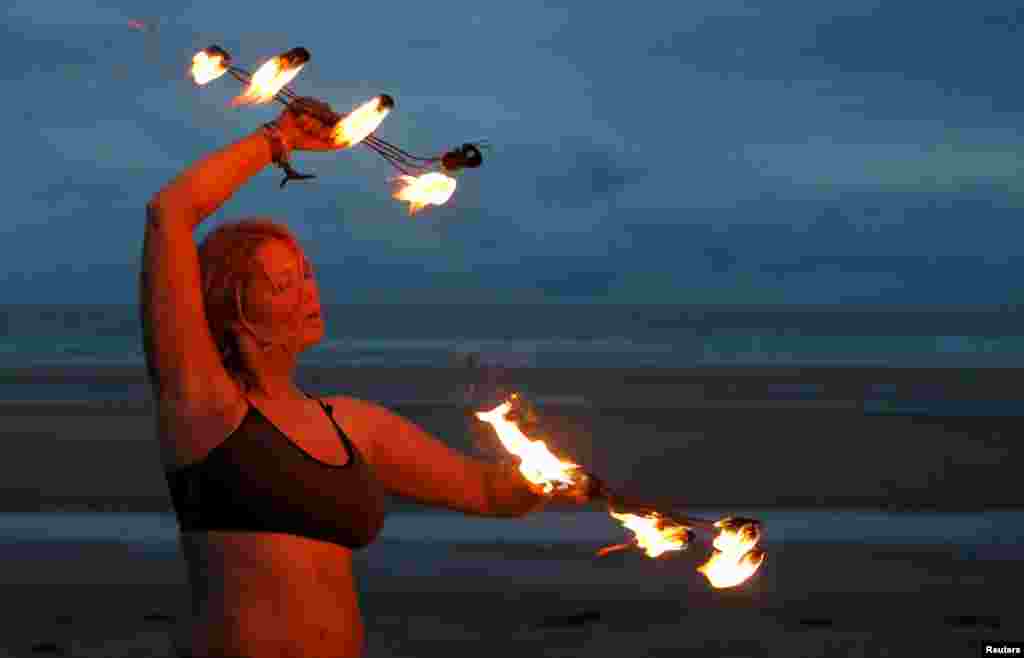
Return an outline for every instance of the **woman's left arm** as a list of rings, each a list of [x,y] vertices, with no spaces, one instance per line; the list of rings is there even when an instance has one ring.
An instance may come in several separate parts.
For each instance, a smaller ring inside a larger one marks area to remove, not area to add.
[[[514,466],[494,463],[470,457],[454,450],[411,421],[378,404],[345,396],[335,396],[328,399],[335,411],[335,419],[358,446],[371,464],[378,479],[389,492],[424,504],[444,507],[474,515],[504,517],[519,517],[540,509],[550,500],[525,479]]]

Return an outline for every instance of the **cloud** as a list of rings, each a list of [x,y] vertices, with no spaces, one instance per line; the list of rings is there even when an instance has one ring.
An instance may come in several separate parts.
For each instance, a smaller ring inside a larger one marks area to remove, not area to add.
[[[40,0],[11,0],[6,9],[7,20],[22,20],[34,25],[91,27],[92,26],[122,25],[128,30],[128,20],[133,17],[106,4],[102,5],[86,0],[69,3]]]
[[[876,295],[903,302],[948,294],[995,297],[1009,288],[998,277],[1017,275],[1013,249],[1021,241],[1020,97],[1017,73],[1020,13],[1012,2],[933,7],[865,2],[794,7],[739,2],[618,7],[571,0],[484,5],[470,1],[401,7],[368,3],[309,13],[264,11],[237,3],[192,3],[171,13],[155,2],[62,5],[16,1],[0,34],[16,95],[33,100],[1,109],[20,177],[8,197],[15,230],[0,246],[7,269],[47,270],[53,260],[130,262],[138,254],[138,203],[172,178],[181,167],[255,129],[280,111],[275,105],[233,111],[225,106],[238,87],[231,79],[197,90],[182,75],[194,50],[219,42],[246,68],[297,44],[310,48],[314,57],[294,85],[297,92],[323,96],[341,109],[381,90],[395,94],[399,105],[379,134],[415,153],[435,154],[469,139],[490,139],[483,168],[462,173],[453,201],[411,219],[389,196],[390,167],[369,151],[296,155],[297,168],[319,175],[312,183],[279,189],[280,171],[269,167],[235,194],[211,222],[263,212],[290,222],[320,264],[340,264],[334,289],[348,291],[355,276],[415,298],[437,285],[439,299],[486,298],[493,287],[504,294],[592,300],[781,302]],[[129,18],[153,19],[153,33],[128,28]],[[46,290],[60,290],[55,273]],[[97,236],[97,223],[112,229]]]
[[[550,298],[602,298],[607,296],[618,274],[611,271],[591,271],[567,270],[552,278],[535,278],[536,285]]]
[[[441,39],[433,38],[413,38],[406,41],[406,45],[411,49],[418,50],[439,50],[443,48],[444,43]]]
[[[632,167],[624,163],[622,158],[610,150],[596,148],[579,140],[566,140],[556,148],[547,151],[537,147],[536,160],[544,160],[544,166],[534,169],[534,182],[537,201],[548,207],[589,208],[597,202],[615,198],[618,192],[630,184],[644,179],[647,173],[646,169]]]
[[[31,83],[36,76],[56,73],[66,75],[68,67],[82,68],[94,64],[96,58],[95,45],[85,40],[81,32],[70,29],[52,30],[38,29],[34,26],[26,26],[27,29],[15,29],[9,22],[0,26],[0,38],[3,51],[11,54],[10,60],[0,73],[3,79],[16,82],[22,85]]]
[[[54,154],[66,163],[82,163],[94,168],[117,170],[135,170],[149,168],[165,169],[183,165],[170,157],[147,133],[138,123],[124,120],[99,120],[89,127],[48,127],[40,129],[40,134],[49,144]]]
[[[913,3],[880,3],[868,15],[844,16],[820,25],[813,39],[800,53],[836,74],[846,75],[862,73],[888,75],[895,73],[906,80],[926,81],[950,96],[973,96],[985,99],[994,111],[1017,112],[1024,110],[1024,95],[1019,86],[1005,83],[1017,74],[1020,51],[1019,25],[1024,24],[1024,11],[1018,3],[994,2],[977,7],[956,3],[935,4],[924,8]],[[911,34],[913,47],[906,47]],[[871,48],[864,48],[865,41],[870,41]]]
[[[763,175],[782,178],[794,184],[825,186],[895,186],[925,188],[959,187],[965,183],[981,181],[1002,181],[1017,184],[1024,172],[1024,145],[1010,145],[1000,150],[974,150],[969,147],[942,142],[933,144],[865,143],[837,143],[825,136],[815,136],[800,144],[751,144],[743,147],[743,157]]]
[[[422,94],[410,95],[407,102],[396,99],[397,112],[405,113],[395,117],[396,122],[409,122],[422,123],[431,127],[431,132],[440,134],[442,131],[461,128],[465,130],[479,126],[480,129],[499,129],[515,123],[522,122],[525,118],[521,109],[515,106],[515,100],[512,96],[474,95],[453,93],[445,95],[426,95]],[[445,118],[444,124],[438,125],[434,115]],[[481,139],[468,134],[464,139]]]

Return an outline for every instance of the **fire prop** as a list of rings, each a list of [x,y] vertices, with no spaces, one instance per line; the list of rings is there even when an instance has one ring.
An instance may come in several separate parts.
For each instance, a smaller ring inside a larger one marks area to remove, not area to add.
[[[728,518],[715,522],[715,527],[720,528],[720,534],[712,541],[715,550],[708,562],[698,568],[709,580],[714,587],[719,588],[732,587],[745,581],[758,569],[765,559],[764,551],[755,547],[760,538],[760,525],[753,520]]]
[[[728,588],[737,586],[748,580],[764,562],[766,554],[756,546],[761,536],[761,523],[753,519],[729,517],[714,521],[666,513],[645,502],[629,499],[610,490],[599,479],[588,473],[579,465],[559,458],[551,453],[543,441],[530,439],[523,434],[515,420],[516,408],[521,402],[519,395],[512,395],[509,400],[486,412],[477,412],[476,417],[492,426],[504,448],[520,460],[519,470],[528,481],[538,486],[547,494],[561,487],[571,487],[587,482],[593,497],[607,500],[609,514],[634,534],[633,541],[608,546],[599,550],[597,556],[637,547],[644,551],[648,557],[657,558],[665,554],[688,549],[695,537],[694,528],[715,534],[712,556],[696,570],[703,574],[713,588]]]
[[[336,145],[345,148],[361,144],[375,152],[398,171],[393,198],[410,203],[409,214],[414,214],[428,205],[442,205],[450,199],[456,189],[456,180],[449,175],[462,170],[479,167],[483,161],[481,148],[486,148],[486,142],[467,142],[438,156],[430,157],[416,156],[373,134],[394,107],[394,98],[385,94],[377,96],[342,116],[335,113],[327,106],[310,103],[299,97],[288,86],[310,59],[310,52],[304,48],[295,48],[270,59],[252,73],[233,65],[231,55],[218,45],[212,45],[196,53],[193,58],[190,75],[196,84],[203,86],[227,73],[246,86],[244,92],[231,101],[231,106],[255,105],[275,100],[294,109],[314,115],[322,122],[333,127],[333,137]],[[289,180],[315,177],[295,172],[286,160],[278,164],[287,174],[281,187]]]
[[[611,516],[621,522],[623,526],[632,531],[635,537],[635,545],[644,550],[648,557],[655,558],[669,551],[679,551],[687,548],[694,537],[692,530],[683,525],[679,525],[655,512],[643,516],[626,513],[619,513],[609,510]],[[602,556],[610,552],[615,548],[619,550],[632,547],[634,543],[625,543],[599,550],[598,555]]]
[[[428,204],[443,205],[454,193],[456,185],[456,180],[438,172],[432,172],[416,177],[405,175],[398,176],[395,180],[396,188],[393,197],[410,203],[409,212],[411,216],[420,210]]]
[[[511,399],[487,412],[477,412],[477,418],[492,425],[505,449],[520,459],[519,470],[528,481],[542,488],[545,493],[550,493],[558,486],[570,486],[576,483],[576,473],[580,472],[581,466],[573,463],[560,460],[550,452],[543,441],[529,439],[521,431],[515,421],[507,418],[519,396],[512,395]]]

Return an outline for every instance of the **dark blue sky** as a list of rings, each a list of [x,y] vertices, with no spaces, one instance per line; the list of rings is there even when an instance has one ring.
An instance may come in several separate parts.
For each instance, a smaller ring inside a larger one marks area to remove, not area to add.
[[[417,152],[435,152],[470,139],[488,138],[494,146],[481,169],[463,174],[451,204],[411,218],[389,195],[389,166],[367,150],[297,156],[297,168],[318,173],[316,182],[277,189],[278,170],[261,173],[208,222],[266,213],[289,222],[319,267],[326,301],[561,301],[689,303],[996,303],[1024,300],[1020,247],[1024,181],[1024,94],[1019,83],[1024,12],[1017,3],[842,2],[561,2],[317,3],[293,12],[225,1],[173,6],[162,2],[64,3],[18,0],[9,8],[0,41],[5,69],[6,217],[0,247],[0,293],[8,302],[133,302],[146,200],[185,165],[276,116],[277,106],[233,109],[226,104],[241,88],[229,77],[196,89],[184,75],[193,52],[214,42],[223,46],[247,69],[290,47],[305,46],[313,56],[292,87],[345,110],[382,91],[398,103],[377,134]],[[156,26],[149,33],[128,27],[132,18]]]

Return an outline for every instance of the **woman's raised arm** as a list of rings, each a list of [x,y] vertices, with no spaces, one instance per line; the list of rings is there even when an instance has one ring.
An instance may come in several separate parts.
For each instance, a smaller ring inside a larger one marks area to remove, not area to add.
[[[276,120],[275,139],[262,129],[212,153],[187,168],[161,190],[147,204],[147,216],[140,274],[139,301],[147,367],[162,419],[172,424],[182,419],[227,418],[244,405],[240,391],[222,363],[206,317],[202,295],[198,249],[193,239],[193,230],[220,207],[234,192],[276,157],[287,157],[289,151],[341,150],[333,141],[333,127],[322,123],[308,105],[330,108],[316,99],[302,98],[292,102]],[[185,450],[184,455],[202,454],[202,445]]]
[[[218,208],[243,184],[271,161],[270,141],[260,132],[256,132],[195,162],[155,195],[148,205],[140,278],[140,308],[147,364],[155,396],[166,411],[202,412],[235,404],[240,394],[223,365],[207,322],[202,299],[198,250],[193,238],[193,230]]]

